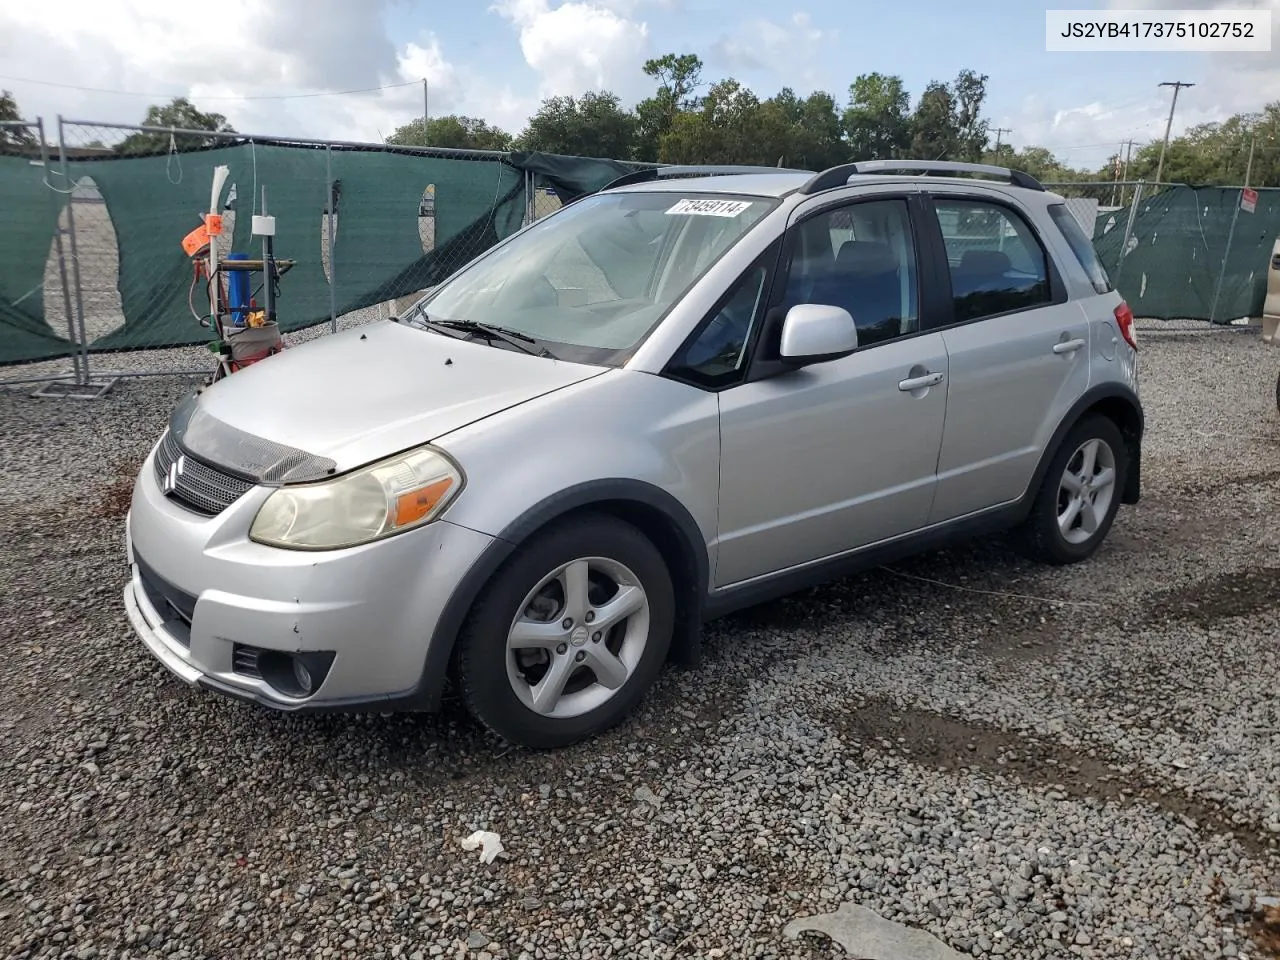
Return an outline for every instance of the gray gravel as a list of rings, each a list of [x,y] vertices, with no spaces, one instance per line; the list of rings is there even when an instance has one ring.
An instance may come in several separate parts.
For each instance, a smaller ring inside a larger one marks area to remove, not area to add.
[[[854,902],[975,956],[1139,958],[1265,956],[1249,928],[1252,897],[1280,892],[1280,603],[1280,426],[1273,395],[1280,354],[1250,333],[1155,332],[1145,324],[1142,363],[1149,422],[1142,505],[1124,510],[1106,547],[1091,564],[1052,571],[1017,560],[999,539],[968,543],[745,612],[710,628],[708,661],[695,671],[670,671],[633,721],[597,741],[553,754],[515,752],[484,737],[452,702],[436,717],[284,717],[189,690],[167,676],[130,636],[118,600],[125,573],[118,504],[130,471],[187,385],[170,379],[124,382],[103,402],[48,401],[0,392],[0,838],[0,952],[11,957],[428,957],[509,958],[836,957],[840,950],[820,935],[783,939],[787,922]],[[488,867],[459,843],[477,829],[499,832],[507,852]]]

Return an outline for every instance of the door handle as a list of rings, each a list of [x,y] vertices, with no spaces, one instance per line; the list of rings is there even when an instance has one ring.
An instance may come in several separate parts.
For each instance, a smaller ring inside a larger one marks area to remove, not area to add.
[[[1073,340],[1062,341],[1054,345],[1053,352],[1060,355],[1073,353],[1085,346],[1085,339],[1078,338]]]
[[[942,382],[944,378],[944,373],[940,372],[935,372],[921,376],[905,379],[899,382],[898,389],[903,392],[909,392],[934,386]]]

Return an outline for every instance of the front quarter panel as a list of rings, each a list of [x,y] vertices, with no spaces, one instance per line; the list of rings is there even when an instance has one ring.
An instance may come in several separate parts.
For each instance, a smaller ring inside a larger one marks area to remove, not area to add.
[[[623,480],[655,487],[674,498],[691,517],[702,538],[701,550],[716,536],[719,457],[718,401],[715,395],[650,374],[619,369],[537,399],[439,438],[435,443],[458,461],[466,475],[465,489],[443,515],[451,522],[493,536],[511,536],[526,515],[569,489],[597,482]]]

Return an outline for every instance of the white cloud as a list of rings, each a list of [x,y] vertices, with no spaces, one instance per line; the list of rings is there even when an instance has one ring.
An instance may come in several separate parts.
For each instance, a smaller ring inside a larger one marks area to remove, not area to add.
[[[1183,80],[1196,86],[1180,90],[1172,127],[1173,137],[1198,124],[1223,121],[1235,113],[1258,111],[1280,93],[1280,0],[1107,0],[1111,9],[1147,9],[1151,11],[1177,9],[1268,9],[1272,10],[1273,52],[1253,53],[1106,54],[1115,59],[1118,78],[1127,58],[1169,56],[1168,73],[1153,77],[1147,70],[1139,89],[1117,89],[1117,97],[1103,101],[1072,102],[1070,91],[1028,95],[1018,107],[1003,112],[991,125],[1012,128],[1014,132],[1005,139],[1021,146],[1030,144],[1047,147],[1071,165],[1086,169],[1100,167],[1112,155],[1123,151],[1122,143],[1133,138],[1136,148],[1163,137],[1172,98],[1172,89],[1156,85],[1161,81]]]
[[[549,0],[500,0],[491,8],[518,29],[521,50],[526,61],[539,77],[538,96],[575,95],[588,90],[608,89],[616,93],[626,102],[632,102],[646,93],[648,82],[641,69],[650,52],[648,24],[631,16],[643,0],[568,0],[553,7]]]
[[[797,11],[785,24],[761,17],[747,22],[734,31],[723,36],[712,48],[712,56],[731,70],[769,72],[785,82],[794,83],[797,78],[807,86],[817,86],[820,73],[809,65],[817,61],[819,47],[835,38],[836,33],[815,27],[809,14]]]
[[[395,0],[275,0],[267,6],[253,0],[222,0],[215,29],[207,30],[192,22],[192,9],[163,0],[116,0],[108,14],[89,0],[59,3],[0,3],[0,58],[4,74],[68,85],[63,87],[0,80],[0,87],[11,89],[27,116],[44,116],[51,127],[56,115],[118,123],[140,122],[148,105],[186,95],[202,110],[223,113],[237,130],[259,134],[374,141],[423,114],[422,77],[429,79],[431,115],[460,112],[483,117],[516,132],[529,112],[530,100],[447,60],[436,37],[428,34],[393,42],[383,26],[383,13]],[[398,83],[409,85],[366,94],[285,99],[252,99],[266,95],[362,90]],[[73,133],[85,140],[102,135],[103,131],[78,130]],[[113,94],[67,87],[134,92],[145,96]]]

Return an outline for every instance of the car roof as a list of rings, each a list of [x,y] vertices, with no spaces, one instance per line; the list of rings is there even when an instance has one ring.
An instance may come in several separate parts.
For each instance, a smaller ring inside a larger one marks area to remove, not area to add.
[[[615,188],[618,192],[697,192],[734,194],[765,197],[780,197],[797,189],[809,180],[814,174],[802,171],[780,170],[776,173],[759,173],[689,177],[679,177],[646,181]]]
[[[662,178],[635,183],[614,188],[608,192],[720,193],[769,198],[780,198],[796,191],[816,175],[812,172],[782,169],[776,172]],[[1020,195],[1036,194],[1051,201],[1062,199],[1055,195],[1001,182],[971,177],[922,176],[918,174],[865,174],[851,176],[847,186],[866,186],[893,182],[919,184],[926,179],[930,185],[969,187],[977,186]]]

